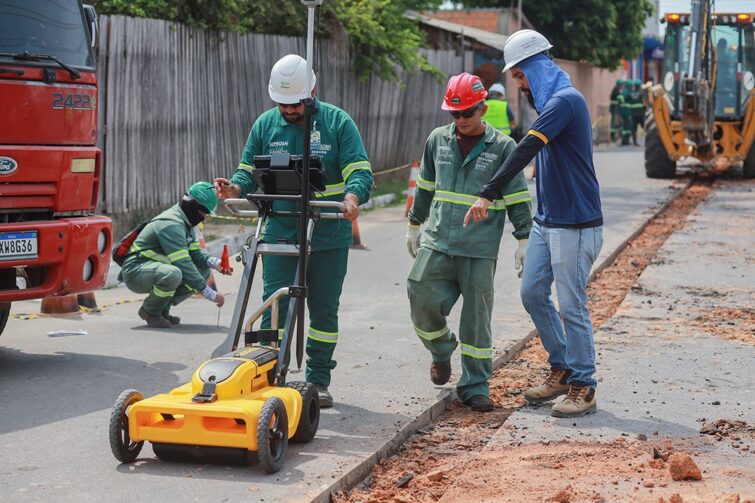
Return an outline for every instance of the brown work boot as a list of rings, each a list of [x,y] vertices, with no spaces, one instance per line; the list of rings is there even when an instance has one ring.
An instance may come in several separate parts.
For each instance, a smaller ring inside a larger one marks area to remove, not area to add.
[[[566,418],[582,416],[597,411],[597,405],[595,395],[595,391],[592,387],[584,386],[571,385],[568,393],[565,399],[552,407],[551,415],[555,417]]]
[[[542,384],[528,389],[524,392],[524,396],[527,401],[531,403],[541,403],[549,401],[561,395],[566,394],[569,390],[568,379],[571,374],[571,370],[565,369],[551,368],[550,374]]]
[[[167,319],[160,315],[152,315],[147,312],[142,306],[138,312],[139,317],[146,321],[148,326],[152,328],[171,328],[171,322]]]
[[[446,384],[449,380],[451,375],[451,366],[450,361],[443,361],[441,362],[432,362],[430,369],[430,374],[431,380],[434,384],[438,385],[442,385]]]

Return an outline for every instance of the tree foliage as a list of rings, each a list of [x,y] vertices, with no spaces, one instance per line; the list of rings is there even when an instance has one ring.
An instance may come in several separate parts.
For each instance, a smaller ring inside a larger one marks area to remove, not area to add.
[[[618,66],[622,58],[633,59],[642,51],[642,39],[641,32],[648,16],[652,15],[654,8],[650,0],[522,0],[522,8],[526,17],[532,22],[536,29],[544,34],[554,46],[552,53],[557,57],[573,60],[584,60],[600,67],[612,69]],[[460,3],[467,7],[505,7],[516,6],[516,0],[467,0]]]
[[[319,35],[327,37],[345,29],[348,34],[352,57],[352,69],[359,77],[366,77],[374,72],[388,80],[397,80],[396,65],[410,71],[423,70],[436,71],[418,51],[425,43],[424,34],[415,22],[405,17],[406,10],[423,10],[437,8],[442,0],[326,0],[320,12]],[[163,19],[183,23],[192,27],[213,30],[230,30],[243,33],[251,32],[297,36],[305,36],[307,23],[306,10],[299,0],[92,0],[99,13]]]

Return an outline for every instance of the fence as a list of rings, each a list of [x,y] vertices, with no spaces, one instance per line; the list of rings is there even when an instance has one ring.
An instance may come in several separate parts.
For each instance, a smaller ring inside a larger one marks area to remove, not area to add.
[[[211,33],[164,21],[113,16],[101,16],[98,57],[100,129],[99,143],[104,158],[101,210],[109,214],[123,214],[163,207],[174,203],[187,186],[195,181],[230,175],[237,164],[249,130],[256,117],[272,106],[267,91],[269,72],[274,62],[287,53],[305,53],[305,41],[299,38],[257,34]],[[429,75],[400,73],[401,85],[389,84],[376,77],[361,81],[349,74],[348,42],[341,40],[322,40],[318,73],[318,94],[322,99],[347,110],[359,128],[375,171],[402,164],[421,155],[426,137],[433,128],[448,122],[448,115],[439,108],[445,85]],[[427,51],[429,61],[442,70],[456,73],[460,67],[461,56],[452,51]],[[471,52],[465,60],[472,61]]]

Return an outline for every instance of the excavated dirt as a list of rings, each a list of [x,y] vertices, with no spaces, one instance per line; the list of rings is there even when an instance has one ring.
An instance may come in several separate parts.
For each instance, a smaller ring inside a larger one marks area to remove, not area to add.
[[[433,424],[411,437],[394,456],[381,461],[364,481],[351,491],[332,495],[334,502],[446,502],[491,501],[510,502],[557,501],[563,502],[664,501],[731,501],[746,502],[751,495],[727,494],[726,478],[747,476],[733,467],[701,467],[703,480],[696,482],[672,482],[667,459],[672,452],[689,452],[693,458],[705,449],[705,444],[730,435],[749,435],[749,427],[720,420],[709,427],[712,437],[702,436],[693,440],[630,439],[622,437],[606,442],[566,441],[526,444],[526,433],[504,424],[509,415],[524,404],[523,390],[547,376],[547,355],[537,339],[531,342],[506,365],[495,372],[491,382],[491,397],[496,405],[495,412],[475,415],[457,401]],[[689,185],[624,248],[588,285],[589,307],[593,324],[596,329],[614,314],[637,279],[669,236],[684,224],[688,216],[711,192],[714,177],[703,175]],[[717,327],[719,336],[722,321],[736,321],[727,325],[727,338],[751,341],[755,330],[755,313],[733,310],[715,309],[701,312],[696,322],[703,329]],[[502,427],[513,438],[520,438],[503,449],[481,450]],[[719,472],[717,477],[710,477],[711,469]]]

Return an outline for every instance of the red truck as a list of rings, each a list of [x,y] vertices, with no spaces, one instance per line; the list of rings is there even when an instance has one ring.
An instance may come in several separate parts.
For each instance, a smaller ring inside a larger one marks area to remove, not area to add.
[[[110,261],[112,227],[110,218],[95,215],[101,171],[101,153],[97,146],[97,79],[93,47],[96,36],[96,16],[93,7],[82,5],[81,0],[2,0],[0,4],[0,174],[0,334],[5,327],[12,301],[90,292],[104,285]]]

